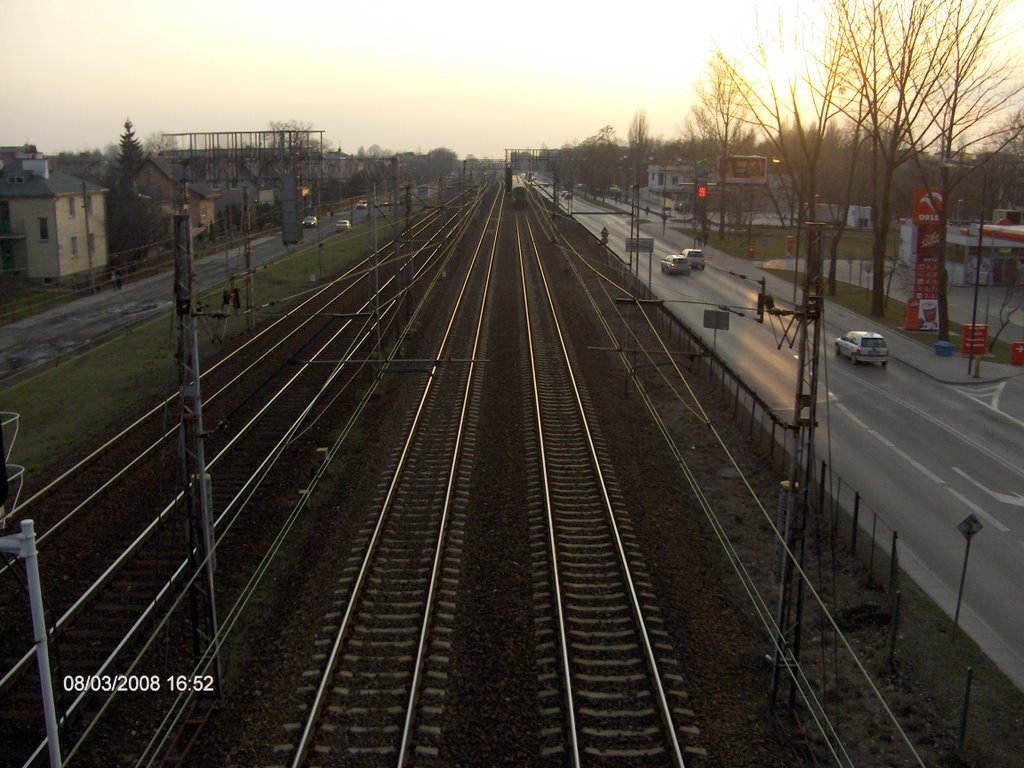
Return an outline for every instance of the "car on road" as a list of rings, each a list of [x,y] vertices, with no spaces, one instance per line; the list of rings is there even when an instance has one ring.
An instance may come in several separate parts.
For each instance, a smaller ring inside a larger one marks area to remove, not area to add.
[[[336,232],[341,232],[349,230],[351,227],[351,222],[346,219],[339,219],[336,223]]]
[[[312,228],[318,226],[318,217],[311,215],[305,217],[302,222],[302,226],[306,228]]]
[[[356,203],[356,210],[364,210],[368,208],[368,201],[364,200],[361,200]]]
[[[884,337],[877,333],[866,331],[850,331],[835,340],[835,356],[848,356],[854,365],[864,362],[880,363],[883,368],[887,364],[889,353]]]
[[[661,272],[671,274],[689,274],[691,270],[691,266],[688,258],[685,253],[678,253],[664,256],[661,260]]]
[[[698,249],[687,249],[682,252],[687,256],[691,269],[697,269],[704,270],[705,266],[705,256],[702,250]]]

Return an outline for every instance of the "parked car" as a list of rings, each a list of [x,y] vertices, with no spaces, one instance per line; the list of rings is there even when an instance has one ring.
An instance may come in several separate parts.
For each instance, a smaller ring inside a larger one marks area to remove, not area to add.
[[[349,230],[351,227],[351,222],[345,219],[341,219],[336,222],[336,232],[341,232]]]
[[[698,249],[687,249],[682,252],[687,256],[691,269],[699,269],[704,270],[705,266],[705,257],[702,250]]]
[[[677,254],[670,254],[661,258],[661,272],[671,274],[689,274],[691,270],[691,266],[688,257],[682,252]]]
[[[835,340],[835,354],[839,356],[844,355],[848,357],[854,365],[864,362],[879,362],[883,368],[887,364],[889,352],[884,338],[878,333],[863,331],[850,331]]]
[[[303,227],[308,228],[312,228],[318,226],[318,217],[310,215],[305,217],[302,222]]]

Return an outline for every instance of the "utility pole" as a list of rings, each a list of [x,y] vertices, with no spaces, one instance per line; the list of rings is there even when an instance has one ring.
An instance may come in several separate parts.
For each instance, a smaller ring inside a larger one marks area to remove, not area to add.
[[[194,259],[188,197],[188,162],[183,164],[182,202],[178,213],[174,215],[175,301],[178,320],[178,363],[181,407],[180,442],[183,476],[187,489],[185,500],[188,515],[187,544],[191,575],[189,591],[192,625],[193,654],[200,673],[212,675],[216,694],[220,689],[220,668],[214,582],[215,558],[210,489],[205,463],[199,360],[195,318],[199,311],[195,288]]]
[[[248,186],[244,186],[243,191],[243,219],[244,241],[245,286],[246,296],[246,326],[248,330],[252,330],[254,323],[254,300],[251,243],[251,225]]]
[[[89,217],[90,209],[86,180],[83,177],[82,184],[84,223],[86,238],[87,261],[88,265],[90,286],[90,293],[95,293],[95,276],[94,272],[93,243],[90,231]]]
[[[384,370],[383,347],[380,307],[380,286],[377,217],[376,192],[376,184],[374,181],[371,185],[371,195],[369,207],[369,242],[370,260],[367,278],[369,295],[376,333],[377,366],[376,375],[376,389],[378,396],[381,391]]]
[[[782,554],[776,617],[777,634],[772,656],[772,678],[770,708],[775,709],[778,691],[780,667],[793,668],[799,666],[803,605],[803,569],[808,514],[813,493],[815,461],[814,452],[822,302],[821,270],[825,223],[808,222],[809,246],[801,303],[795,312],[798,367],[791,438],[790,470],[780,507],[785,503],[785,513],[780,532],[787,548]],[[787,707],[792,709],[795,703],[796,683],[791,683]],[[796,596],[793,595],[794,577],[796,581]],[[797,560],[790,558],[790,551]]]

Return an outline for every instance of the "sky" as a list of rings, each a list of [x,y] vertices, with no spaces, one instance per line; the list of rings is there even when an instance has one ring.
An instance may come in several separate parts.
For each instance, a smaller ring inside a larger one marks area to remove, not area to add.
[[[197,0],[114,2],[110,0],[0,0],[4,44],[0,48],[0,145],[34,144],[44,154],[104,148],[118,141],[127,117],[141,140],[162,133],[260,131],[274,122],[292,122],[322,132],[326,145],[351,153],[376,145],[385,150],[423,152],[442,146],[462,157],[503,158],[505,149],[556,147],[583,141],[610,124],[624,144],[634,114],[643,110],[653,137],[678,138],[715,43],[728,52],[747,51],[760,23],[770,23],[774,3],[814,25],[822,0],[648,0],[642,3],[559,0],[519,0],[509,3],[486,0],[278,1]],[[1023,29],[1022,0],[1011,0]]]

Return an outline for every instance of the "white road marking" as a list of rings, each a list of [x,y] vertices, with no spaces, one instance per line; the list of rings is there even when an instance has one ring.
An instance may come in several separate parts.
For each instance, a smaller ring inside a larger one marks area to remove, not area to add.
[[[998,414],[1009,421],[1024,428],[1024,421],[1013,417],[1006,413],[1001,411],[999,407],[999,401],[1005,387],[1006,381],[987,386],[981,387],[953,387],[954,391],[974,401]]]
[[[985,486],[962,470],[954,466],[952,470],[999,502],[1015,506],[1020,506],[1024,507],[1024,496],[1018,493],[1007,494],[994,491]]]
[[[870,431],[868,426],[862,421],[846,406],[840,403],[835,403],[833,407],[843,412],[850,420],[863,429]]]
[[[946,485],[946,489],[966,506],[998,530],[1004,533],[1009,531],[1010,529],[993,516],[952,488]]]
[[[952,428],[943,421],[911,401],[898,397],[866,380],[861,380],[857,383],[861,388],[871,390],[895,403],[935,425],[965,443],[974,451],[978,452],[1004,467],[1017,476],[1024,477],[1024,471],[1019,467],[982,444],[967,437],[962,433]],[[1000,415],[1024,427],[1024,423],[1010,417],[1000,412]]]
[[[892,442],[876,431],[868,429],[868,433],[871,434],[886,446],[899,455],[930,479],[937,484],[945,484],[944,480],[928,469],[908,454],[895,446]]]

